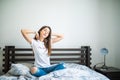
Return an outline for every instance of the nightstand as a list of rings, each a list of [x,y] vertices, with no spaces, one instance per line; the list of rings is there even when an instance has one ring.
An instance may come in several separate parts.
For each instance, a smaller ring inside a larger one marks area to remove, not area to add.
[[[108,69],[103,69],[99,67],[95,67],[95,71],[96,71],[106,76],[111,80],[120,80],[120,69],[113,67],[108,67]]]

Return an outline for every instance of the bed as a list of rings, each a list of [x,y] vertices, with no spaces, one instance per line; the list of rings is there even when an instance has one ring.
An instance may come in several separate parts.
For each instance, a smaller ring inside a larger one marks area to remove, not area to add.
[[[90,46],[82,46],[79,48],[53,48],[52,50],[52,54],[50,58],[51,60],[51,65],[55,65],[61,62],[63,62],[66,69],[55,71],[43,76],[39,77],[35,77],[30,74],[30,68],[33,64],[34,60],[34,55],[31,48],[21,48],[13,46],[4,46],[6,47],[2,50],[4,51],[3,57],[3,69],[4,75],[0,76],[0,80],[110,80],[107,77],[91,69],[91,50]]]

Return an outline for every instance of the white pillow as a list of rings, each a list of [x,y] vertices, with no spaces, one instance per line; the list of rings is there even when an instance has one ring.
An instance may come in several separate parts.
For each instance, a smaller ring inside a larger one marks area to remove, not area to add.
[[[30,69],[26,66],[22,64],[18,64],[20,63],[16,64],[11,64],[11,69],[7,72],[13,75],[25,75],[29,73]]]
[[[18,64],[22,64],[28,67],[29,69],[35,65],[32,63],[28,63],[22,62]]]

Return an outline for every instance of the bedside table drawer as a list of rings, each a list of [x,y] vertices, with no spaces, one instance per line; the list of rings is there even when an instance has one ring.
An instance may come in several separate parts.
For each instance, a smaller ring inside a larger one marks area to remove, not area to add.
[[[109,73],[104,73],[106,76],[113,80],[114,79],[120,79],[120,72],[107,72]]]
[[[108,69],[101,69],[100,67],[96,67],[95,70],[96,71],[104,75],[110,79],[111,80],[120,80],[120,69],[119,69],[112,67],[108,67]]]
[[[120,77],[120,72],[111,72],[106,74],[109,76],[118,77]]]

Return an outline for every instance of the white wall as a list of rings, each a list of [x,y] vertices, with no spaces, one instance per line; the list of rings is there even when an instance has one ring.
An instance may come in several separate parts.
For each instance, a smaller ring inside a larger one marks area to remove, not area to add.
[[[54,33],[55,32],[56,32],[64,34],[64,39],[60,42],[52,46],[55,47],[79,47],[84,45],[88,45],[91,46],[92,50],[92,66],[96,64],[96,63],[103,62],[103,56],[99,53],[100,48],[105,47],[109,48],[109,55],[107,55],[107,65],[112,66],[119,67],[120,69],[119,56],[120,56],[119,51],[120,53],[119,44],[120,38],[119,34],[120,26],[119,20],[120,22],[120,1],[118,0],[58,0],[9,0],[0,0],[0,47],[4,47],[6,45],[15,45],[18,47],[30,47],[30,46],[23,38],[20,32],[21,28],[27,28],[35,30],[38,30],[41,26],[46,25],[50,25]],[[0,68],[2,65],[2,49],[0,51]]]

